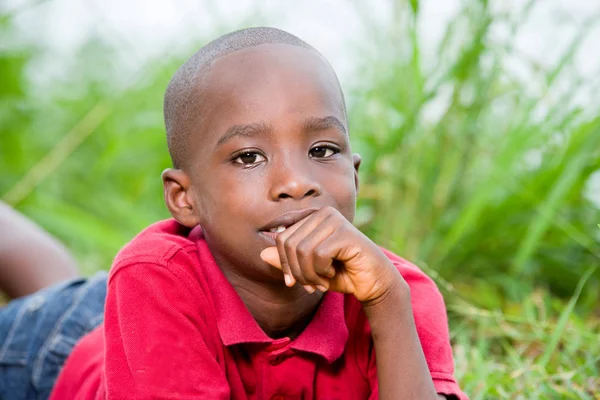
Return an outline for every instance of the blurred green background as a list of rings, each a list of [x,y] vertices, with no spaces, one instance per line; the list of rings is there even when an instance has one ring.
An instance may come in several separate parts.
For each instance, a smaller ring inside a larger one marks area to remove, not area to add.
[[[458,380],[472,399],[600,399],[600,308],[598,304],[600,283],[600,64],[596,63],[600,33],[597,26],[600,6],[578,11],[574,4],[550,7],[550,2],[462,0],[453,6],[445,20],[435,19],[437,2],[401,1],[313,3],[306,3],[300,15],[299,6],[267,7],[252,3],[223,10],[217,2],[197,1],[192,17],[161,25],[158,16],[148,17],[153,2],[140,2],[128,8],[116,2],[12,1],[0,8],[0,198],[38,222],[73,250],[86,273],[109,268],[114,253],[145,226],[168,215],[162,200],[161,170],[170,166],[162,122],[162,96],[172,73],[203,43],[231,29],[264,24],[285,28],[322,50],[339,72],[348,100],[353,149],[362,154],[361,188],[356,224],[377,242],[417,264],[435,279],[447,300]],[[123,17],[118,23],[107,16],[106,6]],[[137,37],[121,27],[138,26]],[[328,13],[338,17],[327,27]],[[178,18],[185,12],[173,5]],[[201,15],[210,25],[193,19]],[[146,14],[146,26],[138,22]],[[543,20],[543,28],[531,22]]]

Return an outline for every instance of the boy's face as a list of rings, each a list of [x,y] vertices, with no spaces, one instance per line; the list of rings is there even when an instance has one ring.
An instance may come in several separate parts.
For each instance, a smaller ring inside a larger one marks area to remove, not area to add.
[[[280,226],[290,226],[314,210],[327,206],[335,207],[350,221],[354,219],[357,187],[357,173],[360,157],[351,153],[346,119],[340,89],[331,69],[317,53],[297,46],[269,44],[238,51],[217,59],[204,78],[198,100],[202,110],[190,133],[189,162],[185,171],[186,179],[179,180],[198,222],[202,227],[209,246],[221,268],[232,268],[255,280],[281,278],[281,273],[261,260],[259,254],[265,248],[274,245],[274,234],[268,232]]]

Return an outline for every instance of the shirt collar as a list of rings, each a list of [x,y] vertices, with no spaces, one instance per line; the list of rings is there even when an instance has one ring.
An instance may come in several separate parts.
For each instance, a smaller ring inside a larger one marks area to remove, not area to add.
[[[222,342],[226,346],[247,343],[261,343],[270,344],[275,341],[268,337],[260,327],[216,263],[198,226],[189,237],[197,242],[198,256],[202,270],[206,272],[206,279],[209,285],[216,312],[217,325]],[[324,296],[319,308],[306,328],[291,344],[291,348],[296,350],[320,355],[330,363],[339,358],[344,351],[348,336],[348,330],[345,322],[344,309],[344,295],[340,293],[327,292]]]
[[[331,364],[343,354],[349,334],[345,321],[344,308],[344,294],[332,292],[327,292],[324,297],[318,309],[310,323],[292,344],[292,348],[302,351],[319,354]]]

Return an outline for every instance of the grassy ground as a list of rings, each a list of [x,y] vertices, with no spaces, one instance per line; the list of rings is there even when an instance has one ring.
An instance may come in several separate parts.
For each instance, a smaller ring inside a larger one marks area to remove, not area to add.
[[[557,301],[548,291],[536,290],[526,296],[521,303],[512,305],[505,310],[492,310],[478,308],[464,301],[455,301],[459,296],[445,296],[450,299],[451,329],[458,378],[473,399],[600,399],[600,343],[598,339],[600,324],[598,318],[583,318],[573,313],[573,307],[577,300],[578,291],[568,303]],[[584,285],[583,279],[578,290]]]
[[[447,301],[459,381],[473,399],[600,399],[600,310],[598,306],[600,251],[600,211],[588,197],[595,176],[600,177],[600,132],[598,79],[581,80],[572,64],[579,45],[595,20],[581,26],[562,57],[549,67],[541,67],[513,47],[514,39],[535,7],[534,1],[510,12],[499,11],[501,2],[468,0],[453,20],[433,59],[422,51],[419,33],[419,2],[397,1],[389,26],[374,25],[365,17],[368,36],[354,48],[359,80],[347,89],[352,145],[364,158],[356,224],[376,241],[421,266],[438,283]],[[91,39],[65,74],[48,84],[35,84],[27,79],[27,70],[41,67],[48,50],[33,45],[0,51],[0,124],[2,128],[0,196],[58,236],[76,252],[86,273],[108,267],[116,251],[149,223],[168,216],[162,204],[160,172],[169,165],[164,138],[161,105],[165,83],[191,48],[148,64],[142,71],[125,74],[111,61],[116,50],[103,42]],[[9,15],[0,19],[0,30],[20,37]],[[509,33],[501,40],[491,32],[500,28]],[[355,2],[361,15],[369,15],[360,2]],[[585,107],[575,100],[587,93]],[[515,63],[528,74],[515,74]]]

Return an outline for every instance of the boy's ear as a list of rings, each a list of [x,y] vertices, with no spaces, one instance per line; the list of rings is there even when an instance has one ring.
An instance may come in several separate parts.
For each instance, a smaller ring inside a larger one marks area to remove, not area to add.
[[[359,178],[358,173],[360,165],[362,160],[360,155],[357,152],[352,155],[354,167],[354,177],[356,190],[358,193],[359,185]]]
[[[169,168],[163,171],[162,176],[164,191],[164,201],[172,216],[181,224],[189,228],[192,228],[199,224],[199,215],[195,202],[194,193],[191,187],[191,180],[187,174],[182,170]]]

